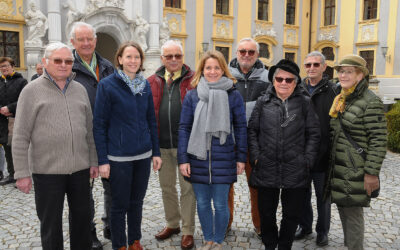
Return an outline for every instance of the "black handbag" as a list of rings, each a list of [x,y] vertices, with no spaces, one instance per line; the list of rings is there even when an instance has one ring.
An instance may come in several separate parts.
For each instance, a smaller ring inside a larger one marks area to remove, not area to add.
[[[339,122],[342,130],[344,134],[348,140],[356,150],[357,153],[365,160],[366,160],[366,153],[353,139],[347,132],[344,128],[343,128],[341,115],[339,113]],[[371,198],[377,198],[379,195],[380,191],[380,179],[378,175],[379,187],[379,188],[371,192]]]

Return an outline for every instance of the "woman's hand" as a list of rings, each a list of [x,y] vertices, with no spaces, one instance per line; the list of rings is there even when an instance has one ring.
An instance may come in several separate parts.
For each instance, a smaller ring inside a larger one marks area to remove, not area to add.
[[[108,164],[102,164],[104,165],[100,165],[99,168],[99,173],[101,178],[103,178],[108,179],[110,175],[110,165]]]
[[[365,174],[364,177],[364,188],[367,192],[368,195],[371,196],[371,193],[375,190],[379,188],[379,180],[378,176],[371,175],[367,174]]]
[[[190,177],[191,172],[190,168],[190,164],[188,163],[183,163],[185,164],[180,164],[179,167],[180,171],[183,176]]]
[[[153,162],[153,171],[156,172],[160,169],[162,164],[162,159],[160,158],[162,157],[156,156],[152,158]]]
[[[245,167],[245,163],[239,162],[237,162],[237,174],[239,175],[243,173]]]

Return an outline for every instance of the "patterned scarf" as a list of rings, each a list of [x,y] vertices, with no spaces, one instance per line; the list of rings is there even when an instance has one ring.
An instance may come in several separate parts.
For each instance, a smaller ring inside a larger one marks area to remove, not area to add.
[[[90,65],[80,57],[76,51],[75,50],[75,55],[79,60],[82,65],[95,77],[98,82],[99,80],[96,73],[97,63],[97,59],[95,53],[93,53],[93,54]]]
[[[337,118],[339,112],[343,113],[345,108],[346,102],[346,98],[352,93],[353,93],[358,84],[358,83],[352,87],[348,89],[344,89],[343,87],[340,94],[336,96],[330,109],[329,115],[333,118]]]
[[[143,95],[142,94],[146,84],[146,80],[139,71],[133,80],[130,79],[128,75],[126,75],[123,71],[119,69],[118,72],[118,73],[131,90],[134,95],[139,94]]]

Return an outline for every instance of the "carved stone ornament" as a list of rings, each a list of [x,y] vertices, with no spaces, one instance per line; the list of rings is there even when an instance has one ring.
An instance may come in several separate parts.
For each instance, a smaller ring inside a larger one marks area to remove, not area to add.
[[[169,40],[170,36],[170,29],[168,24],[168,20],[166,16],[163,18],[163,22],[160,24],[159,31],[159,44],[162,45],[168,40]]]
[[[168,24],[169,28],[172,33],[179,33],[180,29],[180,24],[178,20],[174,17],[168,20]]]
[[[286,42],[289,44],[296,44],[296,31],[294,30],[287,30]]]
[[[35,2],[31,1],[29,4],[29,9],[24,15],[28,30],[28,36],[25,42],[26,47],[27,46],[42,46],[42,39],[45,35],[47,31],[48,27],[48,22],[47,18],[37,7]]]
[[[226,23],[222,22],[218,24],[216,28],[216,34],[218,37],[222,37],[224,38],[229,37],[230,34],[229,27],[227,27]]]
[[[373,41],[374,39],[374,32],[375,26],[373,25],[366,25],[362,27],[361,40],[362,42],[366,42]]]
[[[87,0],[86,11],[86,13],[89,13],[97,10],[103,7],[112,7],[123,8],[124,6],[125,0]]]
[[[13,1],[11,0],[1,0],[0,3],[0,16],[2,17],[6,17],[10,16],[10,15],[13,11]]]
[[[335,31],[334,29],[331,29],[327,30],[320,30],[320,35],[319,33],[318,41],[329,41],[336,42],[336,36]]]
[[[253,34],[253,37],[262,36],[267,36],[274,37],[274,39],[277,35],[277,33],[274,29],[274,28],[268,25],[258,24],[256,24],[256,28]]]
[[[137,15],[137,17],[135,21],[135,31],[134,31],[137,41],[141,47],[143,51],[146,51],[148,47],[146,39],[146,35],[149,31],[150,27],[148,23],[141,15]]]

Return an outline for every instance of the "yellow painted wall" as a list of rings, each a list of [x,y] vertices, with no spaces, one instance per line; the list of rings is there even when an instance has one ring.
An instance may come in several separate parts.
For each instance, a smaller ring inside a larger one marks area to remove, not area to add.
[[[387,44],[388,48],[387,55],[385,71],[385,75],[388,76],[393,75],[394,65],[394,53],[396,33],[396,28],[397,22],[396,24],[397,17],[398,11],[397,13],[398,7],[398,0],[391,0],[390,3],[389,23],[388,24]]]
[[[356,24],[355,16],[356,10],[356,0],[349,0],[343,1],[341,1],[340,25],[339,40],[338,38],[340,48],[339,51],[339,55],[335,58],[341,58],[348,54],[353,53],[353,46],[355,42],[354,39],[354,28]]]
[[[238,4],[237,9],[238,7],[237,26],[237,35],[236,40],[239,41],[241,39],[245,37],[251,37],[251,27],[253,19],[252,20],[252,15],[253,1],[243,0],[238,0]],[[256,16],[255,19],[257,18]]]
[[[317,20],[318,15],[312,14],[314,13],[318,13],[315,11],[317,10],[315,6],[317,1],[314,1],[312,12],[311,14],[310,11],[310,1],[306,0],[302,0],[301,7],[302,5],[302,11],[300,23],[301,31],[300,35],[301,43],[299,43],[300,47],[300,53],[298,56],[297,61],[301,70],[300,73],[303,78],[305,75],[304,67],[302,67],[305,56],[309,53],[309,44],[310,38],[309,40],[310,28],[310,19],[312,15],[312,27],[311,31],[314,35],[315,37]]]
[[[203,31],[204,29],[204,0],[196,0],[196,30],[199,31]],[[203,32],[196,32],[196,39],[195,51],[196,51],[195,55],[196,69],[199,62],[199,58],[200,54],[202,51],[202,44],[201,44],[203,41]]]

